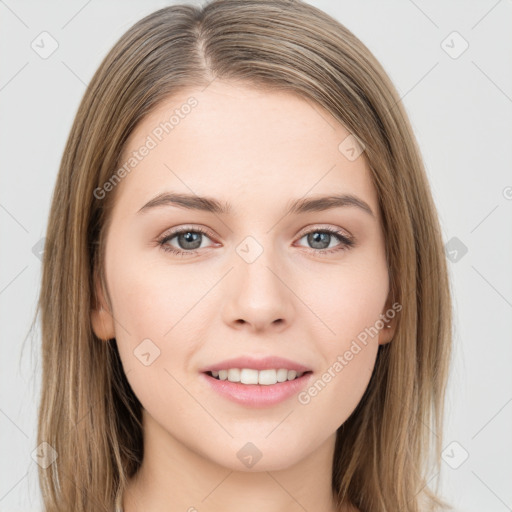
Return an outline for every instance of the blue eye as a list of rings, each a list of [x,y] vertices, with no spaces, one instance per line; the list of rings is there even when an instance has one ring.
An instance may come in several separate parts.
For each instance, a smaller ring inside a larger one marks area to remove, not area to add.
[[[355,242],[351,239],[347,237],[339,231],[331,228],[324,228],[322,229],[315,229],[311,230],[302,236],[301,239],[306,237],[309,244],[323,245],[323,244],[327,243],[327,247],[315,247],[311,250],[322,255],[349,249],[355,245]],[[334,238],[341,244],[329,249],[330,242]]]
[[[202,228],[196,227],[194,228],[183,228],[166,235],[157,241],[159,245],[164,251],[183,257],[195,255],[201,247],[203,237],[210,238],[210,233]],[[353,239],[347,237],[340,231],[330,228],[324,228],[320,229],[316,228],[309,231],[301,236],[300,239],[307,237],[308,243],[321,246],[327,243],[326,248],[313,247],[308,249],[317,255],[323,255],[350,249],[356,244]],[[183,249],[178,249],[168,243],[176,237]],[[333,237],[340,243],[332,248],[328,248]]]
[[[207,236],[210,234],[201,228],[187,229],[177,230],[163,237],[162,239],[158,240],[158,243],[164,251],[174,254],[182,256],[195,254],[199,248],[200,248],[203,236]],[[177,249],[167,243],[176,237],[180,242],[180,244],[185,246],[183,250]]]

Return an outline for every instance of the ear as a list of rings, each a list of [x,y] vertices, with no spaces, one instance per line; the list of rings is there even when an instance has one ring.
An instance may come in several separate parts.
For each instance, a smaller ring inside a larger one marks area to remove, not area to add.
[[[378,341],[379,345],[383,345],[391,342],[395,334],[396,326],[397,313],[395,310],[395,314],[392,319],[389,314],[385,314],[390,310],[394,310],[391,305],[391,301],[389,298],[386,302],[386,306],[382,312],[382,320],[384,324],[383,328],[379,331],[379,337]]]
[[[109,310],[109,307],[105,299],[99,276],[95,273],[94,281],[95,287],[95,298],[94,296],[90,315],[92,327],[95,334],[101,340],[107,341],[115,337],[114,321],[112,315]]]

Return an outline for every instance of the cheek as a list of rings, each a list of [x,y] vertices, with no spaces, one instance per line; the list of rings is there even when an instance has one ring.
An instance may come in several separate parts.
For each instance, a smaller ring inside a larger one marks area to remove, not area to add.
[[[328,285],[309,289],[307,303],[321,321],[317,321],[315,348],[322,356],[323,367],[317,372],[310,385],[298,397],[298,402],[303,409],[304,425],[306,429],[318,428],[315,418],[323,417],[325,421],[323,428],[327,432],[337,429],[350,415],[359,403],[367,387],[373,372],[378,349],[379,329],[382,325],[381,320],[388,293],[388,275],[385,263],[376,260],[375,265],[354,266],[349,269],[340,267],[329,275]],[[303,296],[306,292],[304,287]]]
[[[173,329],[189,312],[194,305],[198,303],[204,293],[203,287],[195,280],[193,271],[184,271],[184,266],[161,263],[156,264],[149,258],[141,253],[130,256],[123,255],[115,260],[115,254],[111,258],[109,285],[111,292],[116,319],[127,329],[116,329],[122,335],[128,331],[130,336],[147,337],[153,336],[157,339],[168,338],[172,336]]]
[[[329,362],[323,371],[317,373],[308,386],[297,396],[296,417],[300,419],[300,424],[304,431],[306,440],[310,436],[327,437],[337,430],[351,415],[358,405],[369,383],[373,370],[378,349],[377,342],[365,345],[361,343],[353,344],[349,343],[339,347],[338,351],[332,351]]]
[[[317,338],[319,343],[325,342],[324,352],[331,355],[333,347],[340,349],[348,341],[360,335],[364,337],[365,332],[371,331],[370,338],[376,338],[375,325],[382,316],[388,294],[388,275],[385,263],[376,262],[372,265],[355,265],[334,267],[326,274],[327,278],[319,282],[306,273],[300,280],[301,286],[296,288],[298,294],[304,298],[312,313],[311,317],[314,319],[313,312],[318,319],[318,331]]]
[[[200,299],[200,292],[204,292],[179,273],[177,268],[172,270],[146,268],[142,273],[137,261],[124,259],[123,266],[111,280],[113,305],[116,318],[116,340],[125,375],[132,389],[144,408],[161,424],[169,427],[173,421],[176,432],[185,431],[200,417],[201,411],[196,410],[195,404],[187,390],[193,382],[192,376],[185,372],[191,356],[197,348],[197,341],[192,332],[185,332],[187,326],[195,325],[193,305]]]
[[[117,343],[125,374],[141,402],[158,400],[158,390],[177,386],[170,376],[178,367],[182,374],[195,350],[198,337],[189,329],[198,329],[200,324],[194,305],[198,304],[205,293],[205,287],[191,280],[191,273],[183,272],[183,266],[157,266],[132,250],[116,253],[113,250],[107,263],[108,286],[112,299]],[[183,378],[176,376],[181,382]],[[176,406],[181,407],[178,400]]]

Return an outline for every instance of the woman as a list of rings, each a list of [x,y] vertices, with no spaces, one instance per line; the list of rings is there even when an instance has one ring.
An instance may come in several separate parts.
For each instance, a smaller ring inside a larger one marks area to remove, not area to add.
[[[451,301],[439,221],[414,135],[395,88],[370,51],[341,24],[318,9],[298,1],[216,0],[200,8],[180,4],[156,11],[132,26],[107,55],[85,93],[65,148],[48,223],[40,301],[43,342],[43,381],[38,440],[55,451],[51,463],[39,470],[46,511],[231,510],[398,511],[438,510],[449,507],[426,484],[440,463],[443,404],[451,350]]]

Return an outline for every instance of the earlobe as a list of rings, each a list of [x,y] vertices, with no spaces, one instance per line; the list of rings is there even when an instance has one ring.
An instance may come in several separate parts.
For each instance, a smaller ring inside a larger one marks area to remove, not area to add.
[[[100,305],[100,308],[91,310],[91,322],[93,330],[95,334],[98,338],[102,340],[107,341],[115,337],[115,333],[114,329],[113,320],[111,314]]]
[[[388,297],[385,308],[381,316],[385,318],[385,320],[382,320],[384,326],[380,329],[378,337],[378,344],[383,345],[387,344],[391,342],[395,334],[396,328],[396,312],[391,316],[389,312],[391,308],[393,310],[395,305],[391,306],[391,299]]]
[[[387,324],[380,330],[379,334],[379,338],[378,341],[379,345],[383,345],[388,343],[391,342],[394,335],[395,330],[394,325],[388,324]]]
[[[91,308],[91,314],[90,314],[92,329],[97,337],[102,340],[107,341],[115,337],[114,321],[110,312],[106,309],[106,305],[103,294],[102,289],[100,285],[99,280],[96,275],[95,281],[96,289],[96,295],[97,299]]]

